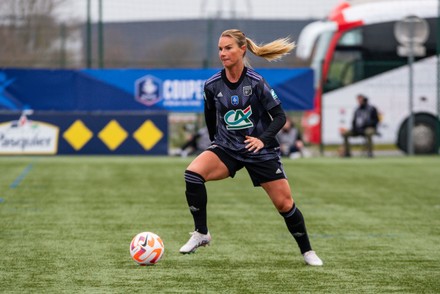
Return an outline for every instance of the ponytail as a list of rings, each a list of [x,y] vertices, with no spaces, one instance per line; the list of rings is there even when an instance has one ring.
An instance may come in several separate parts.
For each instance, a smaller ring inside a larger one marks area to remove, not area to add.
[[[246,37],[244,33],[237,29],[231,29],[223,32],[221,35],[223,37],[227,36],[232,38],[235,40],[239,47],[246,46],[249,51],[255,55],[263,58],[269,61],[273,61],[280,60],[284,56],[290,53],[295,47],[295,43],[291,41],[289,37],[277,39],[269,43],[261,45],[257,45],[251,38]],[[244,62],[246,66],[251,67],[245,55],[244,57]]]
[[[255,55],[264,58],[269,61],[280,60],[284,56],[290,53],[295,47],[295,43],[290,41],[290,38],[286,37],[287,38],[282,38],[278,39],[266,44],[259,46],[252,40],[250,38],[246,38],[247,44],[247,48]]]

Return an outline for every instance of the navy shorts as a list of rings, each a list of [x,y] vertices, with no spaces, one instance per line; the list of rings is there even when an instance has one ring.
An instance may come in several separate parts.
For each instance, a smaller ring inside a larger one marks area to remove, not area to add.
[[[260,162],[245,162],[237,159],[233,157],[223,150],[223,149],[216,146],[211,146],[207,150],[212,152],[216,154],[223,163],[225,164],[229,171],[230,177],[234,177],[237,171],[245,167],[255,187],[259,186],[264,183],[280,179],[287,179],[283,166],[279,157],[273,159]]]

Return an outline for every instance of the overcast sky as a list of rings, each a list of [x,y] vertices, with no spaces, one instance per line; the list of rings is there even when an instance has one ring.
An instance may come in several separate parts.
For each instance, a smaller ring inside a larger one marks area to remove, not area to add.
[[[324,18],[330,11],[330,10],[342,0],[102,0],[103,4],[103,15],[104,21],[125,21],[148,20],[179,19],[190,19],[211,17],[215,15],[224,18],[232,18],[237,17],[241,18],[266,19],[299,19]],[[64,19],[74,18],[85,19],[87,10],[86,6],[87,0],[69,0],[67,4],[60,8],[59,13],[60,17]],[[91,0],[92,6],[92,19],[95,21],[98,15],[98,0]]]

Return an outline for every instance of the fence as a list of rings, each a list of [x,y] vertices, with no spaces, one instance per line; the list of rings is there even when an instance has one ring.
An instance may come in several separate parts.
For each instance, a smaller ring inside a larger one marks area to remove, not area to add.
[[[216,50],[217,38],[221,31],[230,28],[239,28],[258,42],[266,42],[281,37],[290,36],[293,40],[297,39],[301,29],[308,23],[327,14],[337,1],[307,1],[274,0],[269,2],[257,0],[250,1],[200,0],[170,1],[128,0],[124,1],[110,0],[2,0],[0,6],[0,67],[69,68],[206,68],[219,66]],[[252,60],[254,67],[291,67],[304,65],[292,55],[280,63],[268,63],[258,59]]]

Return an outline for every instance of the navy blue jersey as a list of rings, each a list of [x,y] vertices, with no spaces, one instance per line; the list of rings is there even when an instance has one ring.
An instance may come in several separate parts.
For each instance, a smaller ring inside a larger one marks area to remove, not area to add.
[[[240,79],[235,84],[228,81],[224,70],[217,73],[205,82],[204,90],[205,100],[205,111],[215,111],[216,115],[215,135],[213,144],[220,146],[234,158],[248,162],[262,161],[272,159],[278,157],[279,145],[275,138],[269,142],[270,143],[258,152],[248,151],[245,147],[245,136],[250,136],[259,138],[270,124],[272,119],[268,111],[281,103],[274,91],[267,83],[264,78],[253,70],[245,67]],[[208,128],[213,127],[208,125]]]

